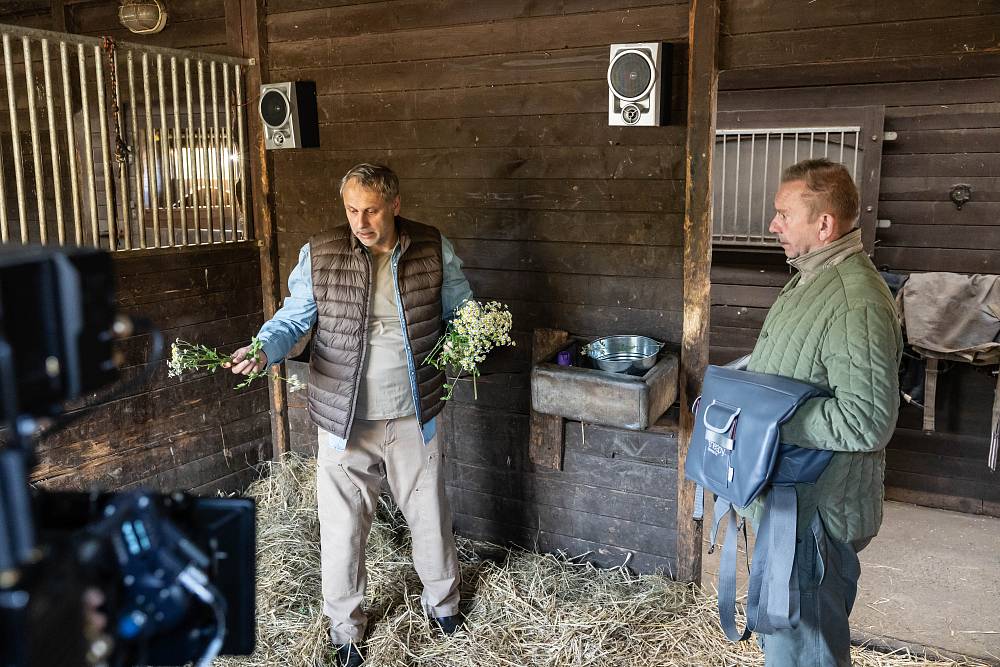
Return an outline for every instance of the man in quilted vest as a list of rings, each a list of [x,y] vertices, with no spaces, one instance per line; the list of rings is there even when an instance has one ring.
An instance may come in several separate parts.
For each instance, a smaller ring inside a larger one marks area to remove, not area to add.
[[[847,169],[826,159],[811,159],[793,165],[784,172],[775,200],[776,213],[770,224],[797,275],[784,287],[766,318],[747,368],[752,371],[780,375],[828,387],[834,396],[808,400],[782,428],[782,441],[805,447],[835,451],[830,464],[815,485],[799,485],[797,490],[799,514],[795,560],[801,592],[801,619],[797,628],[761,637],[768,667],[807,666],[850,666],[850,634],[848,619],[856,596],[860,565],[857,554],[876,535],[881,524],[885,449],[895,427],[898,409],[898,370],[903,344],[893,297],[862,247],[861,230],[855,228],[859,215],[859,193]],[[747,509],[758,526],[762,502],[760,498]]]
[[[423,584],[422,602],[425,612],[441,630],[450,635],[462,624],[458,609],[460,573],[446,496],[435,418],[443,406],[443,373],[423,363],[443,332],[443,318],[473,295],[450,242],[435,228],[401,218],[398,179],[388,167],[361,163],[347,172],[339,185],[349,224],[315,236],[300,251],[299,260],[289,277],[289,294],[282,307],[260,330],[264,358],[254,361],[243,347],[234,354],[232,372],[246,374],[282,360],[296,342],[313,330],[308,407],[319,434],[317,484],[324,607],[340,665],[355,667],[364,661],[358,643],[363,639],[367,620],[362,608],[366,584],[365,547],[384,478],[411,530],[414,566]]]

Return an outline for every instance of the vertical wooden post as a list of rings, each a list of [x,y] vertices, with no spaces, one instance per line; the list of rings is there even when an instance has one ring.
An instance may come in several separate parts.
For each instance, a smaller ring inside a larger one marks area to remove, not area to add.
[[[242,28],[243,55],[255,61],[247,70],[246,109],[248,139],[248,157],[252,190],[251,198],[254,223],[253,228],[260,250],[261,278],[264,314],[267,319],[273,316],[279,306],[281,293],[278,276],[277,232],[272,215],[273,194],[271,187],[273,176],[273,163],[266,150],[262,125],[257,113],[260,86],[268,77],[268,48],[266,26],[266,0],[240,0],[239,5]],[[276,459],[290,450],[287,399],[284,383],[272,378],[270,384],[273,454]],[[283,363],[280,368],[281,375],[286,375]],[[227,11],[234,4],[227,2]]]
[[[708,363],[709,343],[711,245],[712,225],[712,162],[715,139],[720,0],[691,0],[689,15],[689,49],[687,139],[684,235],[683,286],[684,308],[680,374],[680,430],[678,458],[677,548],[678,580],[701,582],[702,524],[691,519],[694,505],[694,485],[684,479],[683,471],[693,426],[690,405],[700,392],[703,375]]]
[[[72,32],[71,21],[68,15],[70,10],[65,4],[65,0],[53,0],[50,4],[50,8],[52,20],[52,30],[59,32]]]
[[[227,53],[231,55],[244,55],[244,26],[242,16],[242,0],[225,0],[225,12],[227,43]],[[265,18],[265,14],[261,14],[258,18]]]
[[[529,459],[533,464],[555,470],[562,470],[564,449],[564,419],[558,416],[539,413],[531,408],[529,420]],[[533,333],[532,356],[532,363],[537,364],[564,348],[569,340],[569,333],[563,330],[536,328]]]

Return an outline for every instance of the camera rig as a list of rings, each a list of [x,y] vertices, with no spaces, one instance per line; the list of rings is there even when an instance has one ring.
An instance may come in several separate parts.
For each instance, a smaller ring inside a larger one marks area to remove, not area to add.
[[[114,387],[90,403],[94,406],[147,382],[162,354],[162,335],[146,321],[117,315],[111,255],[91,249],[50,249],[32,246],[0,246],[0,425],[7,427],[7,444],[0,449],[0,667],[50,665],[207,664],[219,654],[250,654],[254,648],[255,508],[251,500],[239,498],[199,498],[179,493],[158,494],[142,489],[119,493],[39,491],[29,485],[36,439],[58,432],[87,412],[86,408],[65,415],[64,404],[110,385],[119,377],[112,348],[116,338],[147,332],[152,342],[145,373],[125,387]],[[88,593],[95,592],[100,602],[87,604]]]

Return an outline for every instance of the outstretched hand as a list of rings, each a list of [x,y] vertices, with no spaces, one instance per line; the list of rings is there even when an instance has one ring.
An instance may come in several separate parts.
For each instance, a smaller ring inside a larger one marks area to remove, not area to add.
[[[233,353],[230,361],[222,364],[223,367],[228,368],[235,374],[249,375],[252,373],[260,372],[268,366],[268,361],[266,353],[261,350],[254,356],[249,354],[252,346],[244,346]]]

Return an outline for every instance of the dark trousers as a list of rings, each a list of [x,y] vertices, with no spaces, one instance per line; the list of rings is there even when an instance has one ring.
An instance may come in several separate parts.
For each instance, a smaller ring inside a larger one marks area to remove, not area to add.
[[[825,529],[821,518],[818,513],[813,519],[808,532],[797,539],[795,558],[800,589],[800,621],[797,628],[758,637],[765,654],[765,667],[850,667],[850,629],[848,620],[855,601],[860,569],[856,546],[831,539]]]

